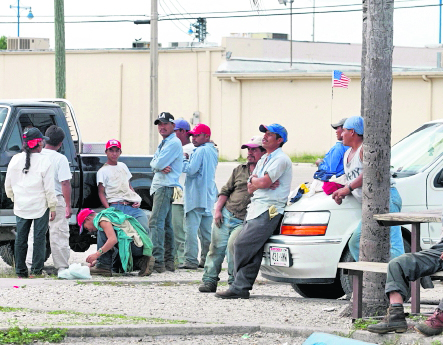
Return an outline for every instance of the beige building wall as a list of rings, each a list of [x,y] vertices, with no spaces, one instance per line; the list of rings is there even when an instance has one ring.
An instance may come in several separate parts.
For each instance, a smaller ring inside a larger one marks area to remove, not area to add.
[[[329,124],[342,118],[360,113],[360,78],[357,72],[348,73],[352,80],[349,89],[335,89],[332,99],[331,72],[308,73],[300,71],[241,73],[225,73],[217,72],[218,67],[226,61],[224,47],[159,50],[159,111],[168,111],[177,117],[183,117],[189,121],[195,112],[199,112],[201,122],[210,126],[221,156],[228,159],[235,159],[246,152],[240,149],[241,144],[258,133],[258,125],[279,122],[289,130],[289,140],[283,150],[289,154],[302,153],[324,153],[335,143],[335,135]],[[67,98],[71,101],[75,109],[84,142],[104,142],[111,138],[122,139],[124,154],[147,154],[149,145],[149,50],[98,50],[94,51],[68,51],[66,55]],[[394,72],[392,101],[392,143],[396,142],[424,122],[443,117],[443,104],[440,99],[443,92],[443,72],[429,69],[425,72]],[[13,98],[46,98],[55,96],[54,52],[10,52],[0,52],[0,99]]]

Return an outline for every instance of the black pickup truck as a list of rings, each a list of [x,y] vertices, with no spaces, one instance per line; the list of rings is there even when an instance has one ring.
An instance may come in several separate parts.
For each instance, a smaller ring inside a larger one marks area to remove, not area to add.
[[[16,218],[13,212],[13,203],[5,194],[4,184],[7,168],[12,156],[22,151],[22,135],[25,127],[37,127],[43,134],[49,126],[56,125],[62,128],[66,135],[62,146],[59,152],[65,155],[68,159],[73,177],[71,181],[72,188],[71,203],[73,214],[69,221],[70,227],[70,245],[72,250],[80,252],[86,251],[96,240],[87,234],[79,235],[79,230],[76,221],[76,215],[81,208],[99,209],[103,207],[99,199],[96,181],[96,174],[99,168],[106,162],[105,143],[83,143],[80,130],[76,120],[72,105],[68,101],[61,99],[37,100],[0,100],[0,183],[1,187],[0,206],[0,255],[7,264],[12,264],[15,235]],[[142,198],[141,207],[146,210],[152,210],[152,199],[149,192],[153,176],[150,166],[151,156],[136,156],[122,155],[119,159],[127,165],[133,176],[131,182],[134,189]],[[46,258],[50,256],[49,242],[47,240]]]

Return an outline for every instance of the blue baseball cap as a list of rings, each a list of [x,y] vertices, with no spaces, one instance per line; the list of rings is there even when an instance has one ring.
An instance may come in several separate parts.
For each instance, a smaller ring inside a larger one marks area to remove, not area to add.
[[[179,118],[175,120],[175,126],[174,130],[185,129],[183,130],[190,131],[190,125],[187,121],[182,118]]]
[[[287,141],[287,136],[288,136],[287,132],[285,128],[279,124],[263,125],[263,124],[259,126],[259,130],[264,133],[267,131],[278,134],[279,135],[283,138],[283,143],[286,143]]]
[[[363,135],[364,131],[364,121],[362,117],[360,116],[351,116],[353,117],[349,117],[345,122],[343,126],[343,128],[347,129],[351,129],[355,131],[358,135]]]

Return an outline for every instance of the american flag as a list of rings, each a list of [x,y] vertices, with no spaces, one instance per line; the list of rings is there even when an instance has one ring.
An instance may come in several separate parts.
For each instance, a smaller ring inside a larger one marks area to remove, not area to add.
[[[348,88],[348,84],[350,83],[351,79],[344,74],[340,71],[336,70],[333,71],[333,76],[332,87]]]

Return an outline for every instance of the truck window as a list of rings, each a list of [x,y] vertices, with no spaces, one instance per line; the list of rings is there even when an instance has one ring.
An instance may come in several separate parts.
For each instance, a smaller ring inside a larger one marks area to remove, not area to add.
[[[52,116],[48,114],[37,113],[33,114],[32,113],[28,114],[22,114],[20,117],[20,122],[23,132],[25,132],[27,128],[35,127],[37,128],[44,134],[46,131],[50,126],[55,124],[55,122]]]
[[[4,108],[0,107],[0,130],[1,130],[5,121],[7,113],[8,113],[8,108]]]
[[[13,130],[7,144],[7,151],[16,152],[20,152],[22,148],[22,140],[18,126],[17,122],[14,126]]]

